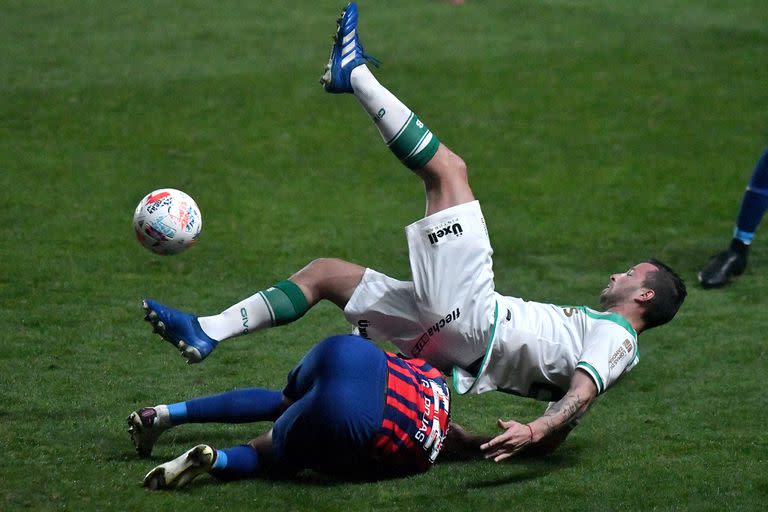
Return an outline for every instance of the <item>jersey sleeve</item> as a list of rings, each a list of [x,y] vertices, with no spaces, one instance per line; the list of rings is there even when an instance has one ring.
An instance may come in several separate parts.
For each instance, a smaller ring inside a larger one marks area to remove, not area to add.
[[[624,373],[629,371],[636,365],[639,360],[637,345],[637,339],[622,327],[613,323],[605,322],[604,324],[596,326],[585,340],[576,368],[584,371],[591,377],[597,386],[598,394],[601,394],[619,379]]]

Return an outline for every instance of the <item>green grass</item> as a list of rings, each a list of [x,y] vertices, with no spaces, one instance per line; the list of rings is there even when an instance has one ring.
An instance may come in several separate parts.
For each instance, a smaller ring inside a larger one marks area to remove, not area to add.
[[[231,510],[402,510],[434,508],[457,510],[762,510],[768,500],[768,448],[764,391],[768,365],[765,325],[768,250],[758,238],[746,274],[728,289],[704,292],[695,286],[695,272],[728,241],[743,188],[766,139],[766,85],[768,81],[768,31],[763,0],[686,2],[469,0],[462,7],[439,1],[362,1],[362,29],[367,49],[386,63],[378,76],[469,163],[474,190],[482,202],[494,244],[497,287],[502,292],[537,300],[593,305],[609,273],[653,255],[676,267],[689,283],[691,296],[673,325],[643,334],[641,364],[593,408],[586,420],[555,455],[540,461],[445,463],[424,476],[371,484],[347,483],[309,476],[297,482],[251,481],[220,485],[205,477],[183,492],[149,494],[139,484],[147,469],[201,441],[228,447],[261,432],[262,426],[185,426],[163,438],[150,462],[134,457],[123,420],[135,407],[250,385],[281,388],[285,374],[314,341],[348,327],[332,306],[320,305],[298,324],[226,343],[203,365],[186,366],[168,345],[157,342],[141,319],[139,300],[147,295],[199,313],[214,313],[323,255],[341,256],[407,279],[407,258],[402,227],[423,213],[421,185],[390,156],[353,98],[324,95],[318,84],[339,3],[330,1],[266,2],[111,2],[6,0],[0,18],[0,363],[0,509]],[[166,185],[181,188],[196,197],[206,221],[199,245],[179,257],[156,258],[134,242],[129,221],[135,205],[146,192]],[[497,417],[531,419],[541,411],[540,404],[495,393],[454,399],[454,418],[477,430],[491,431]]]

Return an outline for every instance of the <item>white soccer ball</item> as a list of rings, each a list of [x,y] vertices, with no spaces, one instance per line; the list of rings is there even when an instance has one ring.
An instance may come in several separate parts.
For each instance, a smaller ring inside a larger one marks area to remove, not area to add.
[[[182,191],[170,188],[154,190],[142,199],[136,208],[133,219],[134,230],[138,241],[149,250],[160,255],[170,255],[180,253],[194,244],[200,235],[202,226],[202,216],[200,210],[194,200],[188,195]]]

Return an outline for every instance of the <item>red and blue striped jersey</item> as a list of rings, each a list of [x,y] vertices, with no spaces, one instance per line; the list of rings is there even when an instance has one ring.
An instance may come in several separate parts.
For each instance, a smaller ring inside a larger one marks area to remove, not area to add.
[[[387,469],[410,472],[427,470],[437,457],[442,446],[448,429],[450,413],[450,390],[442,373],[421,359],[404,359],[391,353],[386,353],[388,374],[383,421],[380,431],[373,438],[374,455]]]

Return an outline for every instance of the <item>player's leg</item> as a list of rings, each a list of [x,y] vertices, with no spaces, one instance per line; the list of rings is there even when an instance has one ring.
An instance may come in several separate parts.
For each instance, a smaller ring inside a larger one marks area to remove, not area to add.
[[[220,341],[271,327],[287,324],[301,318],[307,311],[321,300],[326,299],[343,308],[366,270],[356,264],[333,258],[321,258],[313,261],[288,279],[281,281],[238,302],[216,315],[198,316],[173,309],[150,299],[144,300],[145,319],[153,325],[156,332],[179,349],[182,355],[189,363],[196,363],[208,356]]]
[[[423,329],[413,337],[396,342],[399,348],[410,355],[422,357],[444,370],[455,364],[468,365],[484,354],[494,323],[494,291],[490,244],[482,214],[468,183],[466,166],[463,160],[441,143],[416,115],[375,78],[366,64],[369,59],[363,50],[357,29],[357,7],[350,3],[341,17],[328,65],[321,81],[329,93],[353,93],[375,123],[384,141],[401,162],[421,177],[425,185],[427,201],[427,219],[408,228],[409,247],[417,322]]]
[[[154,468],[148,472],[143,481],[144,486],[152,490],[160,490],[177,489],[183,487],[202,474],[208,473],[221,480],[231,480],[257,477],[262,473],[264,465],[262,455],[257,446],[267,447],[271,442],[270,433],[266,433],[249,443],[222,449],[217,449],[209,445],[202,444],[198,445],[176,458]]]
[[[461,158],[440,142],[437,138],[415,114],[377,80],[365,64],[361,64],[350,72],[352,86],[355,96],[374,121],[382,137],[390,149],[402,162],[423,180],[427,199],[426,216],[456,205],[473,201],[474,197],[468,182],[466,164]]]
[[[434,157],[428,161],[425,166],[414,171],[423,179],[427,203],[425,216],[429,216],[454,206],[475,201],[474,195],[469,185],[466,164],[461,158],[441,143]]]
[[[423,179],[427,198],[427,215],[434,213],[455,205],[473,201],[474,197],[468,183],[466,166],[462,159],[446,147],[412,111],[377,80],[365,63],[372,59],[366,55],[360,42],[357,27],[357,6],[351,2],[345,9],[338,23],[338,28],[328,65],[321,81],[328,92],[337,93],[353,93],[357,99],[375,123],[385,143],[400,161]]]
[[[287,407],[289,403],[279,391],[257,388],[248,388],[166,405],[162,404],[137,410],[128,417],[129,432],[136,451],[140,456],[145,457],[150,455],[154,445],[161,434],[173,427],[187,423],[242,423],[264,421],[274,421]]]
[[[285,393],[298,397],[279,418],[273,429],[243,445],[218,450],[208,445],[198,445],[176,458],[152,469],[144,478],[144,485],[152,490],[181,488],[205,472],[225,480],[257,477],[264,471],[286,473],[307,467],[331,471],[347,469],[359,470],[359,460],[366,460],[364,453],[365,444],[382,423],[383,395],[386,376],[382,352],[358,337],[336,337],[324,341],[307,354],[289,376]]]
[[[321,258],[314,260],[287,279],[263,290],[231,306],[218,315],[197,318],[201,327],[206,334],[219,341],[272,327],[288,324],[300,318],[312,307],[322,300],[329,300],[342,309],[361,279],[365,269],[357,264],[334,258]]]
[[[768,150],[767,148],[757,162],[743,197],[738,214],[733,237],[729,248],[713,257],[698,275],[699,281],[704,288],[712,288],[724,286],[732,277],[740,275],[746,268],[749,249],[754,237],[755,232],[765,213],[768,208]]]

